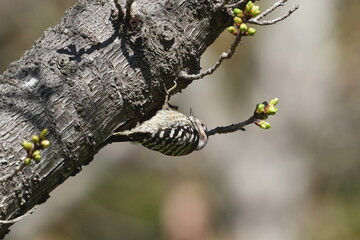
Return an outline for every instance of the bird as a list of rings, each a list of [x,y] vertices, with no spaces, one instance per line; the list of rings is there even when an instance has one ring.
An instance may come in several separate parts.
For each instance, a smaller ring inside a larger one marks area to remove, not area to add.
[[[145,147],[169,156],[181,156],[189,154],[194,151],[203,149],[206,145],[208,141],[207,128],[205,124],[194,116],[190,108],[190,117],[170,107],[168,102],[170,93],[173,90],[177,87],[176,80],[174,86],[169,89],[165,88],[166,94],[165,101],[162,107],[162,109],[158,110],[154,116],[133,129],[120,132],[114,132],[109,139],[112,142],[123,142],[125,141],[138,142]]]

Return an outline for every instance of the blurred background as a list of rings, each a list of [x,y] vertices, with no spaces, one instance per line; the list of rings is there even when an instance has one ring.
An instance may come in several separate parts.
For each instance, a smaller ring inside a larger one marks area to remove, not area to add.
[[[179,106],[182,112],[189,113],[190,106],[198,118],[203,119],[210,128],[244,120],[251,115],[256,104],[276,97],[280,99],[278,115],[269,119],[273,127],[269,130],[263,130],[255,126],[247,126],[247,131],[211,137],[206,148],[189,156],[175,158],[165,156],[131,143],[113,144],[102,150],[91,164],[85,167],[76,177],[72,177],[50,194],[51,198],[31,215],[14,225],[6,239],[19,240],[121,239],[128,240],[242,240],[317,240],[360,239],[360,128],[360,80],[360,30],[358,18],[360,11],[358,0],[292,0],[270,16],[276,17],[284,13],[296,3],[300,3],[300,9],[286,20],[273,26],[263,27],[256,26],[257,32],[255,37],[245,39],[233,58],[225,63],[211,76],[193,83],[181,93],[172,98],[171,103]],[[56,25],[66,9],[74,4],[76,0],[0,0],[0,72],[4,71],[11,62],[19,58],[47,28]],[[206,68],[211,66],[223,51],[227,50],[234,37],[225,32],[207,51],[202,58],[202,66]],[[276,0],[259,2],[263,10]]]

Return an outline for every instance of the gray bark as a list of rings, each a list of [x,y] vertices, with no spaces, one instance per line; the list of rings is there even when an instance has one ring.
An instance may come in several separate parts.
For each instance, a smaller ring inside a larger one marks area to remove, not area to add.
[[[46,128],[50,130],[49,139],[53,145],[42,153],[43,158],[39,164],[33,163],[7,182],[2,183],[0,194],[0,219],[12,219],[25,213],[34,206],[47,200],[50,192],[70,176],[74,175],[80,171],[82,165],[88,164],[103,146],[106,139],[116,129],[123,130],[131,128],[138,122],[153,115],[162,105],[165,97],[164,84],[170,86],[183,69],[193,74],[199,71],[199,59],[202,54],[231,21],[224,9],[215,9],[216,1],[178,0],[138,0],[132,4],[131,20],[125,21],[118,18],[117,1],[107,0],[82,0],[68,10],[59,24],[47,30],[41,38],[17,61],[12,63],[0,78],[0,176],[14,169],[26,155],[19,143]],[[2,224],[0,228],[0,237],[5,237],[11,224]],[[178,81],[178,91],[187,86],[188,82]],[[121,7],[125,9],[125,2],[118,1]]]

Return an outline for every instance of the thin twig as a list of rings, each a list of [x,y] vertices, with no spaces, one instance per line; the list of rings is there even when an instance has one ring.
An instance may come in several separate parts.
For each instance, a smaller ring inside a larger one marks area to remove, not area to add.
[[[165,109],[169,109],[169,102],[170,94],[175,88],[176,90],[177,84],[176,80],[175,82],[174,80],[174,85],[169,89],[165,88],[167,87],[165,86],[164,85],[166,94],[164,103],[162,108]]]
[[[208,131],[207,130],[207,135],[209,136],[217,134],[224,134],[234,132],[240,130],[245,131],[244,127],[248,125],[253,124],[256,120],[254,116],[251,116],[248,120],[235,124],[233,124],[226,126],[217,127]]]
[[[253,19],[260,20],[265,17],[269,14],[275,10],[279,7],[284,5],[288,0],[281,0],[279,1],[274,4],[270,8],[266,9],[266,10],[256,17]]]
[[[134,1],[135,0],[127,0],[126,3],[125,10],[126,8],[125,20],[125,24],[129,24],[129,22],[131,18],[131,7]]]
[[[206,76],[211,74],[220,66],[224,59],[230,59],[233,55],[237,47],[241,42],[243,34],[239,32],[234,41],[227,52],[223,52],[220,56],[219,60],[210,68],[197,74],[189,74],[184,71],[180,74],[179,78],[185,80],[191,81],[201,79]],[[257,25],[269,25],[274,24],[285,19],[291,15],[295,11],[299,8],[299,5],[295,5],[288,13],[278,18],[272,20],[264,21],[259,21],[265,17],[279,7],[284,5],[288,0],[280,0],[272,6],[256,17],[247,21],[249,23]],[[226,8],[236,7],[248,1],[249,0],[241,0],[236,3],[225,5]],[[228,1],[224,0],[221,4],[222,5]]]
[[[202,78],[213,73],[216,69],[220,66],[224,59],[230,59],[233,55],[234,54],[237,47],[240,43],[243,35],[240,32],[236,37],[233,43],[231,44],[230,48],[227,52],[223,52],[220,57],[218,61],[214,64],[214,66],[198,74],[187,74],[186,72],[182,72],[179,77],[179,78],[192,81],[193,80],[197,80]]]
[[[271,25],[283,20],[287,18],[288,17],[299,8],[299,4],[295,5],[292,9],[290,9],[288,13],[275,19],[271,20],[263,21],[259,21],[262,19],[279,7],[284,5],[285,2],[287,2],[287,0],[281,0],[273,5],[273,6],[269,8],[261,14],[254,18],[248,20],[248,23],[251,23],[257,25],[262,25],[260,26],[267,25]]]
[[[120,4],[119,5],[119,0],[114,0],[115,5],[118,11],[118,20],[120,23],[122,19],[123,21],[124,17],[124,13]]]
[[[30,210],[26,213],[16,218],[8,220],[0,220],[0,224],[12,224],[19,221],[23,218],[31,214],[35,211],[36,207],[34,207],[34,208]]]
[[[217,127],[208,131],[207,132],[207,136],[209,136],[217,134],[224,134],[234,132],[240,130],[245,131],[244,127],[251,124],[255,124],[261,128],[264,129],[268,129],[272,126],[267,122],[263,120],[266,120],[270,115],[274,115],[277,111],[277,108],[274,106],[279,102],[278,98],[274,98],[274,99],[269,102],[271,103],[269,103],[265,101],[256,105],[253,115],[246,120],[242,122],[234,124],[229,125],[227,126]]]

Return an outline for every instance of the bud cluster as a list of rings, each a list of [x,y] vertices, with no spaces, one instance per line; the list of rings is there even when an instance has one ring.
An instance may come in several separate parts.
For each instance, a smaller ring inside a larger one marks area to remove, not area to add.
[[[38,162],[41,160],[41,150],[42,150],[50,146],[50,141],[46,139],[45,138],[48,132],[48,129],[45,129],[41,131],[39,135],[36,135],[32,136],[31,141],[23,141],[21,144],[26,151],[27,152],[27,156],[24,161],[25,166],[30,164],[32,159]]]
[[[260,8],[257,4],[256,6],[252,1],[250,1],[245,5],[245,9],[242,10],[238,8],[234,8],[232,14],[233,12],[234,19],[233,17],[235,27],[230,25],[227,29],[230,33],[236,36],[241,33],[243,36],[251,36],[255,35],[256,31],[256,29],[251,27],[248,27],[246,23],[247,20],[257,16],[261,13]]]
[[[257,105],[255,109],[254,114],[253,116],[255,120],[254,123],[258,126],[263,129],[267,129],[271,128],[271,124],[265,121],[268,117],[270,115],[275,115],[278,109],[278,108],[274,106],[277,104],[279,100],[278,98],[273,98],[269,103],[265,102],[258,104]]]

